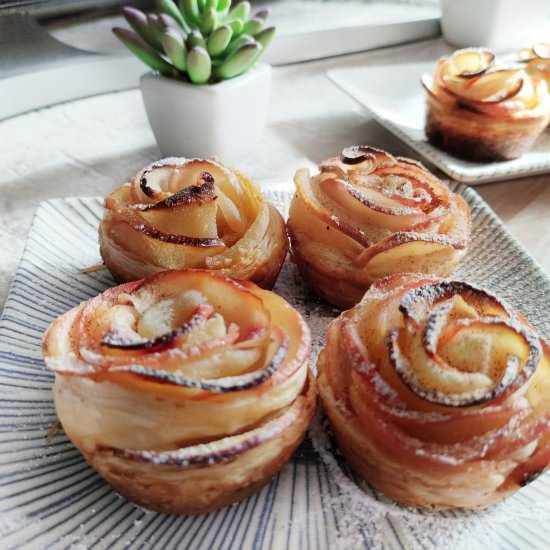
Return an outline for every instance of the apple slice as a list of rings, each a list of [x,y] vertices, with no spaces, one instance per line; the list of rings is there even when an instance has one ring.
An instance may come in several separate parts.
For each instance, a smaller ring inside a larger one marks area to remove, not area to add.
[[[449,239],[446,235],[432,234],[399,232],[379,242],[356,259],[354,263],[359,267],[363,266],[364,271],[370,278],[375,279],[398,273],[409,272],[417,272],[434,273],[441,266],[452,259],[457,251],[465,248],[465,242]]]
[[[203,324],[212,316],[214,309],[211,305],[207,304],[198,307],[189,320],[179,327],[171,331],[151,339],[129,340],[125,338],[123,334],[115,330],[110,331],[104,335],[101,341],[101,345],[111,348],[126,350],[140,350],[148,352],[154,352],[162,349],[166,349],[178,345],[178,340],[195,328]]]
[[[514,314],[507,304],[488,292],[465,282],[457,281],[442,281],[435,284],[431,283],[412,289],[401,299],[399,307],[405,318],[417,322],[427,317],[433,305],[455,295],[459,295],[468,304],[480,310],[485,315],[503,315],[510,317]]]
[[[452,361],[454,365],[462,365],[470,351],[456,344],[460,341],[462,331],[466,331],[470,337],[475,335],[490,338],[491,351],[489,373],[494,380],[498,380],[491,398],[495,404],[501,402],[508,396],[521,388],[533,375],[541,360],[542,350],[540,342],[536,336],[523,325],[511,319],[494,317],[485,317],[476,320],[470,319],[462,319],[455,324],[460,328],[449,340],[443,334],[442,338],[444,342],[439,351],[443,359]]]
[[[319,201],[316,197],[313,189],[311,176],[308,169],[299,169],[296,173],[294,178],[297,194],[307,209],[311,211],[313,215],[334,228],[340,231],[365,248],[371,245],[369,240],[362,231],[333,214],[323,205]]]
[[[376,160],[376,157],[373,153],[372,147],[364,146],[351,146],[343,149],[340,155],[340,160],[345,164],[352,165],[368,161],[372,162]]]
[[[539,444],[528,460],[522,463],[518,464],[509,476],[507,481],[515,483],[523,487],[531,483],[550,468],[550,439],[546,434],[546,440],[543,444]],[[535,436],[544,437],[547,428],[547,424],[550,420],[547,418],[539,422],[535,429]]]
[[[503,317],[489,317],[475,318],[474,310],[458,303],[460,315],[466,314],[466,318],[454,320],[449,316],[456,300],[445,302],[433,308],[430,314],[419,323],[406,320],[406,330],[396,330],[390,338],[390,352],[394,368],[404,382],[416,395],[429,402],[452,407],[474,406],[490,401],[494,404],[502,403],[508,396],[522,388],[534,373],[541,359],[541,346],[536,336],[517,321]]]
[[[190,237],[182,235],[175,235],[171,233],[167,233],[142,224],[135,225],[131,225],[132,229],[141,233],[153,239],[166,243],[176,244],[202,248],[205,247],[220,247],[220,250],[225,248],[223,241],[217,238]]]
[[[191,185],[180,190],[166,198],[153,204],[139,204],[129,207],[138,212],[143,224],[163,232],[195,238],[209,238],[213,239],[219,237],[216,214],[218,208],[214,182],[207,181],[200,185]]]
[[[420,82],[422,86],[429,95],[435,98],[436,96],[434,89],[434,79],[431,75],[423,74],[420,79]]]
[[[404,383],[415,395],[428,402],[451,407],[463,407],[477,405],[493,399],[494,382],[487,374],[476,372],[461,372],[450,367],[436,357],[432,359],[425,351],[422,345],[420,329],[410,334],[396,329],[390,333],[388,344],[391,362],[395,371]]]
[[[215,393],[219,393],[241,391],[253,388],[263,383],[273,376],[286,360],[289,344],[289,338],[283,329],[276,327],[272,332],[273,337],[267,356],[271,358],[263,369],[239,375],[213,379],[196,379],[163,370],[136,365],[116,368],[118,372],[129,372],[149,381],[195,389]]]
[[[426,215],[422,210],[408,206],[389,206],[389,201],[379,194],[372,191],[359,189],[359,186],[355,187],[339,179],[327,179],[319,182],[319,186],[325,195],[341,208],[359,224],[385,228],[394,231],[402,230],[416,223],[422,222]]]
[[[456,51],[448,60],[445,71],[455,76],[468,79],[478,76],[484,73],[493,65],[495,57],[494,53],[490,50],[485,48],[467,48]]]
[[[178,160],[183,161],[186,159],[163,159],[144,168],[134,179],[134,187],[139,183],[139,188],[145,196],[156,200],[160,200],[165,198],[179,189],[188,185],[182,185],[181,170],[182,162],[175,162]]]
[[[523,71],[515,67],[513,68],[504,68],[488,72],[471,80],[466,83],[457,76],[452,76],[444,78],[444,83],[448,91],[455,95],[459,99],[474,103],[477,102],[485,104],[500,103],[510,99],[518,94],[522,89],[524,82],[524,75]]]
[[[245,178],[240,182],[235,173],[220,163],[212,159],[207,160],[193,159],[188,161],[180,168],[181,176],[186,181],[196,183],[202,176],[202,174],[206,172],[214,178],[217,187],[229,200],[243,208],[244,212],[251,217],[254,209],[255,208],[251,208],[250,200],[247,196],[245,189],[241,183],[245,183]],[[253,202],[256,197],[252,197]]]
[[[532,49],[532,50],[536,57],[543,59],[550,59],[550,43],[539,43],[535,45],[534,45]]]
[[[532,60],[537,58],[537,56],[534,51],[533,47],[527,47],[519,50],[517,56],[517,60],[521,62],[527,62],[532,61]]]
[[[181,195],[176,193],[180,198],[172,199],[173,195],[168,194],[166,198],[154,204],[132,204],[130,188],[123,186],[116,189],[106,197],[105,204],[108,214],[112,214],[126,226],[157,240],[168,243],[195,246],[218,246],[225,249],[225,243],[218,238],[216,219],[217,201],[210,183],[206,183],[200,187],[192,186],[181,190]],[[131,239],[126,245],[131,249],[134,243]],[[114,223],[110,232],[116,231]],[[179,206],[175,206],[175,202],[180,202]],[[120,242],[126,242],[122,236]],[[185,214],[179,209],[186,209]],[[170,208],[170,201],[174,202]]]
[[[216,198],[214,184],[214,180],[210,174],[204,173],[203,176],[207,175],[212,179],[203,180],[203,183],[193,184],[183,188],[164,199],[152,204],[141,204],[135,205],[134,209],[144,212],[152,210],[159,210],[170,209],[191,204],[212,200]]]
[[[167,451],[112,448],[112,453],[117,456],[136,461],[152,463],[157,469],[167,465],[173,465],[185,468],[198,465],[208,467],[218,464],[232,463],[243,454],[276,438],[300,417],[304,405],[303,400],[297,399],[291,406],[276,414],[269,417],[258,426],[241,433],[206,443],[202,443]]]

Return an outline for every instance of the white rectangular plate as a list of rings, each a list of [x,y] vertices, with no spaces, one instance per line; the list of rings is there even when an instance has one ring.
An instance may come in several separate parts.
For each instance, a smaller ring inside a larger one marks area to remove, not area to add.
[[[420,519],[421,532],[415,531],[398,516],[386,516],[375,524],[381,537],[375,544],[362,526],[363,518],[345,497],[333,474],[316,455],[308,439],[291,460],[262,492],[240,503],[202,517],[176,517],[144,511],[117,495],[88,465],[61,430],[48,440],[47,433],[56,419],[51,390],[54,376],[44,369],[41,353],[41,338],[48,324],[63,312],[114,284],[107,270],[83,275],[78,269],[100,262],[97,243],[97,225],[102,212],[101,200],[72,198],[44,202],[38,210],[0,322],[0,522],[1,548],[138,548],[185,548],[324,549],[370,547],[395,549],[428,548],[439,543],[432,519],[449,517],[442,514],[425,514],[426,525]],[[520,307],[545,336],[550,337],[550,280],[511,236],[473,189],[457,186],[471,207],[473,223],[472,245],[468,256],[457,275],[488,287],[507,298],[515,307]],[[493,523],[474,513],[479,528],[492,537],[495,547],[512,550],[519,548],[545,548],[550,537],[550,508],[545,522],[534,518],[534,505],[550,502],[550,474],[539,478],[503,505],[506,523]],[[314,357],[323,345],[327,323],[339,313],[319,300],[301,281],[293,265],[287,262],[274,289],[302,312],[313,332]],[[449,536],[460,534],[458,548],[478,548],[479,535],[459,513],[449,515],[452,522],[442,534],[446,548],[451,548]],[[286,213],[291,193],[266,193]]]
[[[528,176],[550,172],[550,131],[546,130],[539,138],[531,150],[518,159],[508,161],[485,163],[470,162],[456,158],[429,144],[425,136],[424,127],[426,111],[425,92],[420,83],[421,74],[433,74],[435,63],[407,63],[355,68],[337,69],[328,72],[328,77],[344,91],[367,109],[377,121],[425,158],[455,180],[473,185]]]

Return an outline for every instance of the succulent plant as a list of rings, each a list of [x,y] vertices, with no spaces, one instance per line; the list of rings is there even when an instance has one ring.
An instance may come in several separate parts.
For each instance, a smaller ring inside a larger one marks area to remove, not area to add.
[[[265,25],[270,11],[263,10],[250,17],[250,3],[243,0],[231,9],[231,0],[181,0],[177,3],[173,0],[156,0],[156,13],[145,13],[136,8],[128,6],[123,8],[123,14],[132,30],[118,27],[113,29],[114,33],[131,52],[152,69],[166,76],[187,79],[195,84],[204,84],[232,78],[244,73],[254,65],[274,36],[275,27]]]

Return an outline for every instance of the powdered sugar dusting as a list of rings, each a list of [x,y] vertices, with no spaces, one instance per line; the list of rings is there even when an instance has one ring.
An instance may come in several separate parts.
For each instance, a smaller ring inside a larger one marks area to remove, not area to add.
[[[497,548],[500,544],[499,527],[520,521],[537,519],[544,522],[550,522],[550,506],[543,500],[537,501],[535,506],[523,506],[521,499],[513,498],[483,511],[463,511],[431,512],[403,506],[386,498],[356,476],[350,469],[330,434],[330,429],[323,413],[319,411],[312,424],[309,434],[315,450],[328,470],[330,481],[335,484],[337,491],[324,501],[325,506],[333,510],[338,519],[338,531],[332,534],[331,547],[342,549],[352,549],[363,547],[366,539],[370,549],[388,548],[387,532],[393,533],[399,540],[404,549],[437,549],[444,548],[449,550]],[[303,315],[311,330],[313,349],[310,363],[314,370],[318,355],[325,345],[328,324],[341,313],[318,298],[302,281],[296,267],[287,259],[274,290],[285,298]],[[345,403],[339,403],[340,410],[345,414],[351,414]],[[323,520],[309,512],[309,520],[318,523]],[[388,293],[376,290],[376,284],[372,290],[385,297]],[[438,421],[440,415],[434,414],[431,420]],[[281,210],[288,204],[284,201]]]
[[[356,477],[317,418],[310,432],[318,455],[307,440],[294,457],[259,495],[208,516],[176,518],[145,511],[117,495],[92,471],[60,430],[47,441],[46,436],[55,418],[50,389],[54,377],[41,368],[38,344],[28,339],[28,347],[16,349],[16,362],[4,358],[2,365],[10,364],[9,373],[25,376],[24,382],[5,378],[19,387],[1,386],[5,409],[15,427],[8,427],[4,433],[12,442],[4,442],[7,461],[3,471],[13,474],[0,489],[0,501],[14,512],[1,512],[0,531],[3,546],[15,547],[32,538],[31,547],[114,548],[157,548],[179,542],[181,547],[216,548],[233,542],[243,548],[303,548],[328,549],[391,548],[414,549],[546,547],[550,525],[549,478],[546,474],[503,504],[482,512],[421,512],[392,503]],[[543,334],[550,338],[550,322],[547,309],[550,297],[548,279],[502,229],[473,190],[464,188],[458,190],[472,205],[472,245],[454,278],[492,289],[524,313]],[[59,255],[50,267],[29,249],[24,255],[28,272],[15,288],[24,296],[27,277],[38,289],[49,276],[65,292],[65,296],[48,295],[21,299],[42,311],[61,312],[77,282],[84,283],[71,301],[87,299],[96,289],[113,283],[105,273],[79,274],[76,267],[98,263],[97,249],[87,244],[76,247],[59,230],[52,239],[46,221],[56,228],[56,217],[48,209],[51,204],[64,213],[75,207],[100,212],[100,200],[68,199],[42,206],[32,234],[39,243],[47,241]],[[321,301],[303,284],[294,266],[288,260],[275,289],[304,315],[313,333],[313,365],[325,341],[327,324],[340,312]],[[9,300],[10,311],[22,322],[40,324],[33,312]],[[284,211],[292,195],[265,193]],[[41,491],[57,490],[46,501]],[[2,350],[9,349],[7,337],[0,344]],[[87,231],[95,243],[95,227]],[[52,487],[42,485],[49,480]]]
[[[522,519],[546,521],[550,520],[550,506],[542,501],[533,507],[523,507],[521,501],[509,500],[485,510],[477,511],[461,511],[431,512],[403,506],[386,498],[355,476],[346,465],[330,435],[330,429],[324,416],[320,410],[314,419],[310,431],[310,435],[315,449],[327,467],[329,474],[338,488],[338,493],[326,505],[339,510],[345,510],[338,535],[338,548],[356,548],[362,545],[365,537],[369,540],[369,546],[374,549],[385,547],[382,535],[384,530],[389,524],[399,538],[403,548],[418,548],[434,550],[444,548],[452,550],[497,548],[499,540],[497,530],[499,526]]]

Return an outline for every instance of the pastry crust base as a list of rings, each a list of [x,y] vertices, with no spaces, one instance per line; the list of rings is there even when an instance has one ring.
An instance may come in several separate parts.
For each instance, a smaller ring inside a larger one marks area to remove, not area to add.
[[[477,472],[469,472],[467,468],[451,477],[441,472],[438,480],[436,475],[425,476],[418,470],[406,467],[395,458],[382,455],[372,442],[361,434],[361,428],[356,419],[343,413],[323,375],[321,363],[319,363],[320,373],[318,380],[320,396],[332,430],[342,454],[357,473],[371,485],[388,497],[408,506],[434,511],[460,508],[471,510],[482,509],[502,501],[517,491],[518,487],[514,485],[495,491],[490,478],[500,476],[499,472],[486,472],[485,478],[486,492],[481,487],[482,481]]]
[[[457,157],[469,160],[485,162],[516,159],[530,149],[537,138],[544,131],[550,120],[550,113],[543,113],[539,110],[535,116],[528,116],[520,118],[495,118],[463,108],[446,107],[428,93],[425,131],[429,142],[433,145]]]
[[[97,448],[92,451],[86,450],[78,439],[70,438],[83,454],[90,465],[100,473],[119,493],[142,507],[162,513],[179,514],[204,514],[239,501],[259,491],[286,463],[303,439],[316,409],[316,383],[312,373],[308,370],[308,378],[301,393],[289,407],[296,416],[296,420],[280,432],[258,445],[239,453],[236,457],[205,465],[156,464],[150,461],[127,457],[111,448]]]
[[[309,255],[303,255],[299,240],[306,238],[301,236],[299,231],[293,230],[291,234],[291,256],[305,282],[324,300],[340,309],[349,309],[357,304],[371,285],[377,279],[369,277],[359,269],[344,269],[341,264],[329,262],[327,258],[313,258]],[[434,261],[429,257],[424,258],[425,264],[417,260],[409,269],[403,269],[403,273],[415,271],[430,273],[443,277],[450,275],[454,270],[466,252],[466,249],[462,249],[447,257],[445,261]]]
[[[330,304],[342,309],[349,309],[359,302],[370,285],[373,281],[366,281],[351,277],[352,273],[348,272],[346,277],[341,270],[336,267],[331,271],[330,266],[328,262],[319,262],[319,264],[313,264],[301,253],[301,249],[295,239],[291,239],[292,245],[292,258],[298,269],[300,275],[308,286],[309,286],[324,300]]]

